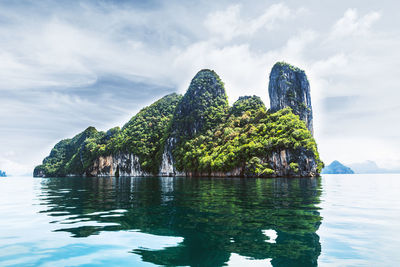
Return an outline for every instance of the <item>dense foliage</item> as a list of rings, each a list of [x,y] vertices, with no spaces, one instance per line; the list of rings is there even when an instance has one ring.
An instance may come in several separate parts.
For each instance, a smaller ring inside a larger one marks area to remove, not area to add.
[[[230,109],[230,114],[234,115],[235,116],[241,116],[244,112],[249,111],[255,111],[261,108],[265,109],[265,106],[263,102],[260,97],[256,96],[241,96],[233,105]]]
[[[163,148],[163,138],[168,128],[177,104],[181,101],[182,96],[174,93],[166,96],[157,101],[148,107],[144,108],[127,123],[123,127],[121,131],[117,131],[109,136],[111,138],[99,146],[98,149],[101,155],[110,155],[119,152],[126,152],[139,156],[141,166],[143,170],[152,173],[158,172],[158,167],[160,163],[160,156],[158,152]]]
[[[145,171],[154,172],[158,171],[159,159],[156,155],[162,146],[161,139],[167,130],[174,111],[177,104],[180,100],[182,96],[175,94],[171,94],[166,96],[149,106],[143,109],[136,115],[121,129],[117,127],[111,129],[106,132],[99,132],[94,127],[90,127],[73,138],[60,141],[52,150],[49,156],[44,159],[43,164],[35,168],[34,174],[44,173],[47,176],[64,176],[68,174],[83,174],[93,164],[94,160],[100,156],[111,155],[120,152],[125,152],[132,153],[139,156],[142,167]]]
[[[171,136],[180,139],[189,139],[202,132],[213,128],[220,124],[223,120],[228,110],[228,101],[223,82],[215,72],[211,70],[200,70],[192,80],[190,86],[177,107],[174,116],[171,127]]]
[[[274,113],[270,113],[261,105],[252,109],[242,103],[235,103],[235,106],[242,106],[245,111],[241,113],[235,110],[229,116],[223,124],[180,145],[175,151],[178,169],[182,171],[202,173],[228,172],[240,167],[244,172],[240,175],[247,176],[258,176],[262,177],[274,175],[274,169],[263,160],[273,152],[278,152],[284,149],[288,150],[295,154],[299,154],[303,152],[316,159],[319,165],[317,169],[321,170],[323,164],[319,159],[316,142],[309,131],[308,131],[304,122],[300,120],[298,116],[293,114],[289,108],[284,109]],[[299,165],[295,162],[291,162],[290,167],[295,174]],[[248,97],[246,102],[250,102]],[[251,99],[251,102],[256,99]]]
[[[55,146],[51,151],[50,155],[43,160],[43,164],[35,168],[34,173],[36,174],[40,172],[44,173],[48,176],[63,176],[69,174],[80,174],[84,173],[85,169],[89,167],[96,155],[93,154],[91,150],[91,144],[97,140],[101,140],[104,136],[104,132],[99,132],[93,127],[88,127],[86,130],[71,139],[66,139],[59,142]]]

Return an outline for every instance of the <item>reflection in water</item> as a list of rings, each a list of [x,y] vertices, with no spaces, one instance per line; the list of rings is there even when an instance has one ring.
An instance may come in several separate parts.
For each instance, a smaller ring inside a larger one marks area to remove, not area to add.
[[[145,248],[135,249],[131,252],[140,255],[144,261],[162,265],[219,266],[228,262],[231,256],[236,254],[254,259],[271,259],[272,266],[316,266],[321,250],[319,237],[316,233],[321,221],[317,206],[320,196],[320,180],[315,178],[305,179],[284,178],[270,179],[237,179],[167,178],[85,178],[43,179],[40,198],[41,204],[47,207],[43,213],[53,217],[55,222],[63,226],[55,231],[69,232],[74,237],[82,238],[97,234],[103,231],[133,230],[154,235],[182,237],[183,241],[178,245],[157,250]]]

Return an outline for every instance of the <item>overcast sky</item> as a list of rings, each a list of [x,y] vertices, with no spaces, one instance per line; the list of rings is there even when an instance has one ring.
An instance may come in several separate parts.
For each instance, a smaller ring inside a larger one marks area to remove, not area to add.
[[[225,83],[230,103],[242,95],[259,95],[269,107],[268,90],[268,75],[275,61],[286,61],[305,70],[310,81],[314,114],[314,131],[322,158],[327,164],[336,159],[348,164],[373,159],[380,167],[400,169],[400,89],[400,25],[398,12],[400,5],[397,1],[210,1],[161,1],[96,1],[42,1],[0,1],[0,169],[12,174],[31,173],[59,140],[73,136],[91,125],[100,130],[122,125],[144,106],[171,92],[184,93],[192,77],[202,68],[214,69]]]

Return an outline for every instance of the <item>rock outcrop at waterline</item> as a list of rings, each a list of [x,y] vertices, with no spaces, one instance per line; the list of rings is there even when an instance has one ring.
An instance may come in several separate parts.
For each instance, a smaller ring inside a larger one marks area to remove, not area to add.
[[[92,166],[87,170],[86,175],[89,176],[96,176],[100,177],[102,176],[106,177],[111,176],[151,176],[151,174],[144,171],[141,166],[140,162],[139,157],[131,153],[118,153],[114,155],[105,156],[101,156],[95,160]]]
[[[278,63],[272,68],[269,90],[271,101],[271,109],[267,110],[260,98],[256,96],[240,97],[233,105],[229,107],[223,82],[213,70],[202,70],[193,78],[185,95],[171,94],[143,109],[121,128],[117,127],[105,132],[99,132],[92,126],[73,138],[61,141],[54,147],[49,156],[44,159],[43,164],[35,168],[33,176],[63,176],[72,175],[95,176],[148,176],[152,175],[173,176],[218,176],[263,177],[294,176],[299,177],[319,175],[323,165],[319,158],[316,144],[312,134],[312,117],[309,85],[304,72],[285,63]]]

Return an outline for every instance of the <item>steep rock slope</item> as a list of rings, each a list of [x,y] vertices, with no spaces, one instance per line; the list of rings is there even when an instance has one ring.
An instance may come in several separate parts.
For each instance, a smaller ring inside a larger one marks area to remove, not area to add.
[[[313,135],[313,118],[309,83],[306,75],[304,71],[287,63],[281,62],[277,62],[273,67],[270,74],[269,86],[268,88],[270,100],[270,106],[272,113],[286,107],[290,107],[295,115],[299,115],[300,119],[306,122],[307,127]]]
[[[184,142],[205,131],[212,129],[221,123],[224,119],[228,110],[228,101],[223,82],[215,72],[207,69],[203,69],[197,73],[191,82],[187,91],[176,108],[167,139],[165,143],[165,147],[162,158],[162,162],[160,170],[160,175],[185,175],[178,169],[182,170],[179,161],[175,161],[176,154],[175,152],[176,148],[181,146]]]

